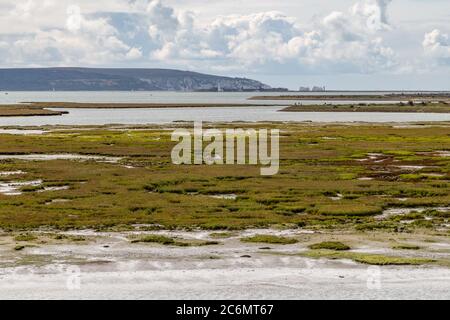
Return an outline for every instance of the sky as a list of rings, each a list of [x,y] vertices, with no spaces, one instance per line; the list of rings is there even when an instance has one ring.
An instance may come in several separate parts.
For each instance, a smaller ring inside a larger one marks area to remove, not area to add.
[[[301,86],[324,86],[328,89],[345,90],[450,90],[450,0],[229,0],[225,1],[201,0],[0,0],[0,67],[57,67],[61,66],[102,67],[169,68],[256,79],[275,87],[297,89]]]

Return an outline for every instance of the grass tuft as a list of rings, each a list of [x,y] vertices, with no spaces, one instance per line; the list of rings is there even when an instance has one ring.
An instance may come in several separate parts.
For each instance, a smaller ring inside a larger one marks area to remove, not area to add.
[[[32,241],[36,240],[37,238],[35,235],[27,233],[28,234],[23,234],[17,235],[14,239],[15,241],[19,241],[23,242]]]
[[[284,237],[269,235],[256,235],[251,237],[241,238],[242,243],[243,242],[254,243],[261,243],[278,244],[285,245],[290,244],[294,244],[298,242],[299,241],[293,238]]]
[[[344,244],[340,242],[327,241],[329,242],[323,242],[311,245],[308,247],[311,249],[317,250],[318,249],[325,249],[330,250],[341,251],[350,250],[351,248],[347,245]]]
[[[377,206],[373,206],[361,204],[343,204],[341,205],[323,205],[318,208],[319,213],[323,215],[340,216],[368,216],[380,214],[382,213],[382,208]]]
[[[236,234],[232,232],[214,232],[209,235],[212,238],[220,239],[229,238],[235,236]]]
[[[311,250],[306,252],[301,254],[301,255],[312,258],[344,259],[349,259],[360,263],[374,265],[419,265],[432,263],[437,261],[431,259],[402,257],[389,256],[374,254],[359,253],[351,252],[341,252],[330,250]]]
[[[407,244],[398,244],[393,246],[392,249],[401,250],[420,250],[421,248],[420,246]]]
[[[175,244],[175,240],[172,238],[160,235],[147,235],[136,239],[134,239],[130,242],[135,243],[156,243],[166,245],[173,245]]]
[[[217,245],[220,243],[216,241],[190,241],[184,240],[180,241],[166,236],[160,235],[146,235],[139,238],[133,239],[130,241],[133,243],[155,243],[163,245],[167,245],[183,247],[192,246],[202,246]]]

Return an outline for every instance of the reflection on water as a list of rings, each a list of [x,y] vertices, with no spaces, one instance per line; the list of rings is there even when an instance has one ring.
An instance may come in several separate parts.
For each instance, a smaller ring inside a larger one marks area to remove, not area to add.
[[[226,108],[177,108],[155,109],[65,109],[69,114],[58,116],[20,117],[10,117],[0,118],[0,126],[15,126],[64,125],[94,125],[117,124],[163,124],[178,121],[230,122],[235,121],[246,121],[250,122],[263,121],[302,121],[325,122],[409,122],[432,121],[450,121],[450,114],[404,113],[375,113],[341,112],[337,113],[329,112],[277,112],[283,107],[243,107],[235,108],[230,107]]]
[[[259,104],[290,104],[290,102],[282,101],[262,101],[248,100],[248,98],[259,95],[270,96],[276,96],[288,94],[301,95],[327,95],[350,94],[354,95],[373,94],[373,92],[310,92],[302,93],[256,92],[144,92],[117,91],[109,92],[26,92],[10,92],[7,94],[0,92],[0,104],[10,104],[24,102],[81,102],[104,103],[236,103]],[[322,101],[310,101],[310,103],[319,103]],[[390,93],[388,92],[377,92],[377,94]],[[309,103],[305,100],[304,104]]]
[[[176,121],[204,121],[217,122],[246,121],[250,122],[261,121],[303,121],[326,122],[406,122],[429,121],[450,121],[450,114],[396,113],[329,113],[325,112],[321,113],[308,112],[304,113],[296,113],[278,112],[286,104],[294,104],[296,101],[262,101],[248,100],[251,96],[263,94],[276,96],[284,93],[232,92],[228,93],[208,92],[203,93],[193,92],[11,92],[7,95],[0,93],[0,109],[2,104],[32,101],[40,101],[118,103],[218,103],[241,104],[245,103],[260,104],[276,104],[276,107],[257,106],[233,108],[229,107],[219,108],[178,108],[156,109],[52,109],[57,110],[69,111],[70,114],[59,116],[21,117],[0,118],[0,126],[29,126],[52,125],[93,125],[116,124],[161,124]],[[296,94],[318,94],[322,95],[333,94],[371,94],[371,92],[337,92],[313,93],[309,92]],[[326,101],[302,101],[301,104],[320,104]],[[332,103],[349,103],[344,101]]]

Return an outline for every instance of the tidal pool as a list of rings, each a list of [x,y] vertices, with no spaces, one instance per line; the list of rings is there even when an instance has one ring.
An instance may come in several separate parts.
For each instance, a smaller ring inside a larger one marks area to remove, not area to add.
[[[92,160],[100,162],[104,162],[115,163],[123,159],[119,157],[99,156],[90,155],[70,154],[16,154],[18,155],[10,154],[0,154],[0,160],[13,160],[36,161],[40,161],[63,160],[74,160],[83,161]]]

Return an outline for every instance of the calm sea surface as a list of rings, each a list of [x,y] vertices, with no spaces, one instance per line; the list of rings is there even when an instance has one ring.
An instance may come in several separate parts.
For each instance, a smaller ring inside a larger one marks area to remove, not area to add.
[[[276,104],[277,106],[265,107],[257,106],[253,107],[195,108],[139,109],[62,109],[70,113],[62,116],[38,117],[6,117],[0,118],[0,126],[77,125],[130,124],[154,124],[169,123],[175,121],[206,121],[215,122],[238,121],[303,121],[326,122],[350,122],[354,121],[375,122],[406,122],[429,121],[450,121],[450,114],[389,113],[334,113],[322,112],[294,113],[278,112],[285,105],[296,103],[291,101],[262,101],[248,100],[249,97],[260,94],[277,96],[281,93],[220,93],[210,92],[206,93],[162,92],[10,92],[6,94],[0,92],[0,104],[6,104],[26,102],[82,102],[115,103],[227,103]],[[303,104],[320,104],[328,101],[302,101]],[[349,94],[350,92],[330,92],[332,93],[314,93],[317,94]],[[370,92],[351,92],[353,94],[370,94]]]

